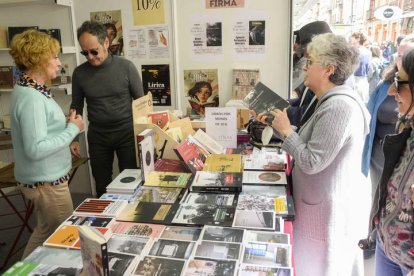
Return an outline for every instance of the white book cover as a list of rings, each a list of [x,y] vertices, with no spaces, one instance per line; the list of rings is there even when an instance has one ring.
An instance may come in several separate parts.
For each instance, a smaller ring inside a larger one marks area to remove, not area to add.
[[[285,172],[260,171],[244,171],[243,174],[243,184],[248,184],[269,185],[287,185],[287,180]]]
[[[252,154],[244,159],[244,170],[253,170],[274,171],[284,171],[287,162],[285,153],[280,154],[277,152],[262,152],[256,155]]]
[[[225,147],[220,144],[210,136],[205,133],[202,129],[198,129],[194,136],[195,139],[207,149],[210,153],[219,154],[224,154],[226,149],[225,148]]]
[[[133,193],[138,187],[142,181],[141,174],[141,170],[139,169],[124,169],[107,187],[107,192],[110,193],[117,193],[115,192],[124,193]]]
[[[144,182],[150,172],[154,171],[154,149],[155,147],[153,139],[151,136],[147,136],[138,144],[140,156],[139,157],[141,165],[141,177]]]

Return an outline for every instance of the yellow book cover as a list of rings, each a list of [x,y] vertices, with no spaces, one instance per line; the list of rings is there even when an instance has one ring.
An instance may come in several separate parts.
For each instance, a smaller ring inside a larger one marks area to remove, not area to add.
[[[147,186],[171,187],[184,188],[186,188],[187,184],[189,180],[192,175],[191,173],[184,173],[168,172],[164,172],[152,171],[148,175],[144,185]]]
[[[71,247],[75,246],[75,245],[79,239],[78,226],[66,225],[64,225],[59,228],[44,242],[44,246],[61,247]]]
[[[218,172],[241,172],[242,168],[241,163],[241,155],[239,154],[211,154],[207,156],[203,169],[203,171]]]

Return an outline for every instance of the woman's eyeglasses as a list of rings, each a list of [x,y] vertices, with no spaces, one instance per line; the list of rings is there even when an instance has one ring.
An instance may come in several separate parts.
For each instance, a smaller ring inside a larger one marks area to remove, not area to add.
[[[407,80],[401,80],[398,75],[398,73],[396,73],[394,78],[394,82],[396,87],[397,93],[400,93],[401,86],[405,84],[409,84],[409,81]]]
[[[89,54],[89,53],[93,55],[93,56],[97,56],[99,54],[98,49],[92,49],[90,50],[84,50],[80,51],[81,54],[85,56],[88,56]]]

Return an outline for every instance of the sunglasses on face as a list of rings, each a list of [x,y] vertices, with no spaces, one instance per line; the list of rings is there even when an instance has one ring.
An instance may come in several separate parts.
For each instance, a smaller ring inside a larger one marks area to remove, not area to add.
[[[84,50],[80,51],[81,54],[85,56],[88,56],[89,54],[89,53],[93,55],[93,56],[97,56],[99,54],[98,49],[92,49],[90,50]]]
[[[396,87],[397,93],[400,93],[401,86],[405,84],[409,84],[409,81],[405,80],[403,80],[399,79],[398,75],[397,74],[394,78],[394,82]]]

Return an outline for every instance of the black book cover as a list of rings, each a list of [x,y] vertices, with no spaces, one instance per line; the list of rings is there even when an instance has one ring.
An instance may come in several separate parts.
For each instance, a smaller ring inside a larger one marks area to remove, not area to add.
[[[198,171],[194,176],[192,183],[190,187],[190,191],[197,192],[227,192],[236,193],[242,191],[242,173],[228,172],[216,172]]]
[[[175,211],[178,207],[178,204],[173,204],[150,202],[138,202],[133,203],[129,204],[125,207],[123,211],[116,219],[119,221],[127,221],[144,223],[165,224],[170,223],[175,213]]]
[[[288,107],[289,103],[275,92],[263,84],[264,83],[259,82],[249,94],[244,98],[244,102],[250,110],[254,110],[257,114],[262,113],[267,113],[274,109],[278,109],[282,110]]]
[[[181,204],[177,210],[173,219],[172,220],[172,224],[191,225],[206,225],[227,226],[231,227],[233,222],[235,211],[235,207],[220,206],[213,204]]]

